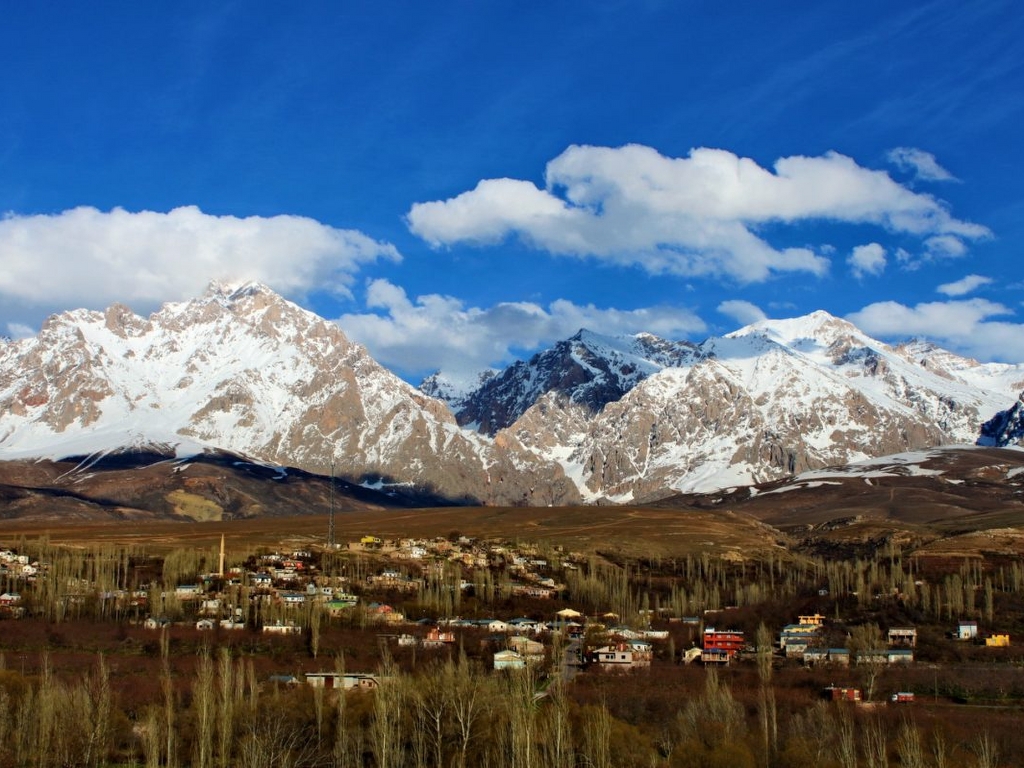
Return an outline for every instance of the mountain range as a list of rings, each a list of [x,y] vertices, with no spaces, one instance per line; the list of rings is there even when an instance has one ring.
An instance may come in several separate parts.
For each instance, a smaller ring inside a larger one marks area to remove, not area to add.
[[[438,504],[550,505],[644,501],[783,478],[803,471],[911,450],[949,444],[1017,445],[1024,439],[1024,365],[982,364],[919,341],[893,346],[872,339],[849,323],[821,311],[790,320],[766,320],[697,344],[660,339],[649,334],[611,338],[583,330],[549,349],[459,389],[438,373],[416,388],[383,367],[334,324],[287,301],[265,286],[213,284],[202,297],[166,305],[146,319],[117,304],[103,312],[76,310],[52,316],[34,338],[0,342],[0,460],[99,456],[126,450],[171,451],[182,457],[220,450]]]

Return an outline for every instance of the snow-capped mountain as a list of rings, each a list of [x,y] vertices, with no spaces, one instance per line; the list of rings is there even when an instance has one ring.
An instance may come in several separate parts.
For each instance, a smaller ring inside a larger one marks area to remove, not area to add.
[[[50,317],[37,337],[0,346],[0,458],[53,457],[108,451],[127,445],[160,444],[188,454],[207,446],[234,451],[251,457],[378,486],[398,484],[449,500],[475,500],[502,503],[558,503],[577,500],[576,490],[555,464],[538,456],[495,449],[491,441],[459,428],[445,404],[426,396],[376,363],[361,346],[351,343],[335,325],[281,298],[262,285],[213,285],[201,299],[167,305],[146,320],[118,304],[103,312],[79,310]]]
[[[501,372],[483,376],[479,385],[472,392],[445,388],[443,376],[434,375],[421,384],[421,390],[449,402],[459,424],[489,435],[512,424],[544,394],[557,393],[595,413],[620,398],[645,378],[665,368],[682,365],[694,356],[694,346],[688,343],[667,341],[649,334],[616,337],[599,335],[583,329],[574,336],[534,356],[528,361],[517,362]]]
[[[824,312],[784,321],[764,321],[697,345],[649,336],[605,337],[585,331],[503,372],[486,372],[469,391],[435,377],[431,387],[458,408],[458,421],[448,407],[385,370],[333,324],[290,303],[261,285],[241,286],[214,285],[199,299],[167,305],[146,319],[117,304],[104,312],[78,310],[51,317],[36,338],[0,344],[0,459],[83,455],[135,445],[162,445],[186,454],[212,447],[381,488],[400,486],[444,500],[510,504],[566,504],[583,500],[643,501],[679,491],[708,490],[775,479],[806,470],[914,449],[978,441],[983,424],[1012,406],[1024,388],[1024,366],[983,365],[918,342],[891,348]]]
[[[595,413],[557,392],[545,395],[499,436],[541,456],[557,458],[588,499],[643,500],[663,495],[667,490],[700,491],[773,479],[800,471],[930,446],[977,442],[982,423],[1014,401],[1024,379],[1024,366],[984,365],[933,349],[893,348],[867,336],[852,325],[821,311],[798,319],[759,322],[721,338],[711,338],[680,356],[675,364],[644,377],[623,396]]]

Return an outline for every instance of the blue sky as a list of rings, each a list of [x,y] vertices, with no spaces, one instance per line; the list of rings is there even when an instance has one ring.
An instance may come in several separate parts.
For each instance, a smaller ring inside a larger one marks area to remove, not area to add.
[[[4,10],[0,48],[0,333],[30,336],[52,312],[123,302],[139,313],[202,293],[208,281],[256,279],[339,324],[384,364],[414,382],[437,367],[456,373],[505,364],[583,328],[608,333],[649,332],[698,341],[762,317],[791,317],[823,308],[888,341],[920,335],[981,360],[1024,362],[1024,307],[1018,257],[1024,238],[1024,45],[1024,9],[1014,0],[887,2],[672,3],[651,2],[237,3],[21,3]]]

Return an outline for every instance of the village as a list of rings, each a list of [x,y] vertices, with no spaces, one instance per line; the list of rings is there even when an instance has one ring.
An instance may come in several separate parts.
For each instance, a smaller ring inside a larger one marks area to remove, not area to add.
[[[76,575],[53,586],[53,564],[10,549],[0,550],[0,619],[23,619],[44,611],[38,595],[45,592],[57,602],[52,619],[70,618],[90,609],[135,623],[149,630],[193,629],[200,632],[243,632],[316,637],[331,621],[357,627],[395,654],[415,648],[427,652],[461,647],[469,636],[484,650],[487,666],[496,671],[529,668],[570,680],[580,673],[644,673],[655,661],[717,668],[766,656],[776,665],[842,669],[913,665],[919,632],[914,626],[850,627],[816,612],[792,617],[772,634],[770,644],[730,617],[739,613],[736,606],[714,606],[683,616],[666,607],[639,608],[627,617],[594,603],[573,605],[572,583],[595,564],[582,554],[512,542],[479,541],[465,536],[388,540],[369,534],[332,550],[247,553],[244,562],[229,565],[223,537],[218,551],[202,562],[208,567],[183,583],[98,584]],[[361,670],[312,669],[299,676],[283,671],[268,678],[275,682],[345,690],[376,688],[380,673],[370,668]],[[1009,648],[1010,635],[994,632],[981,637],[976,619],[962,619],[950,624],[945,641],[992,648]],[[821,694],[835,700],[862,702],[873,698],[874,691],[852,686],[827,687]],[[892,702],[913,702],[913,692],[893,692]],[[529,615],[508,615],[511,607],[529,606]],[[501,609],[484,613],[489,605]]]

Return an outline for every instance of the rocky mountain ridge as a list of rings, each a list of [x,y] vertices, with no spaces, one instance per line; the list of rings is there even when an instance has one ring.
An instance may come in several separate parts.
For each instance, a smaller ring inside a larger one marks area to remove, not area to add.
[[[333,324],[281,298],[263,285],[212,286],[203,298],[167,305],[146,319],[117,304],[104,312],[72,311],[51,317],[36,338],[0,344],[0,459],[86,455],[133,445],[167,445],[181,455],[213,447],[383,490],[400,488],[445,502],[532,505],[635,501],[776,479],[808,469],[937,445],[976,442],[983,423],[1010,407],[1024,388],[1024,366],[979,364],[919,342],[893,347],[871,339],[848,323],[823,312],[789,320],[765,321],[699,344],[666,341],[653,336],[609,337],[583,331],[526,361],[484,377],[472,392],[447,392],[453,410],[384,369]]]
[[[180,454],[215,447],[285,466],[292,466],[381,489],[398,486],[452,502],[557,503],[576,501],[579,495],[557,465],[533,455],[495,449],[492,442],[459,428],[445,404],[426,396],[375,362],[362,347],[349,341],[337,326],[281,298],[262,285],[214,286],[200,299],[167,305],[146,320],[117,305],[102,313],[79,310],[50,317],[38,337],[2,345],[0,354],[0,458],[57,457],[112,451],[127,445],[171,446]],[[541,489],[544,498],[534,498],[534,489]]]

